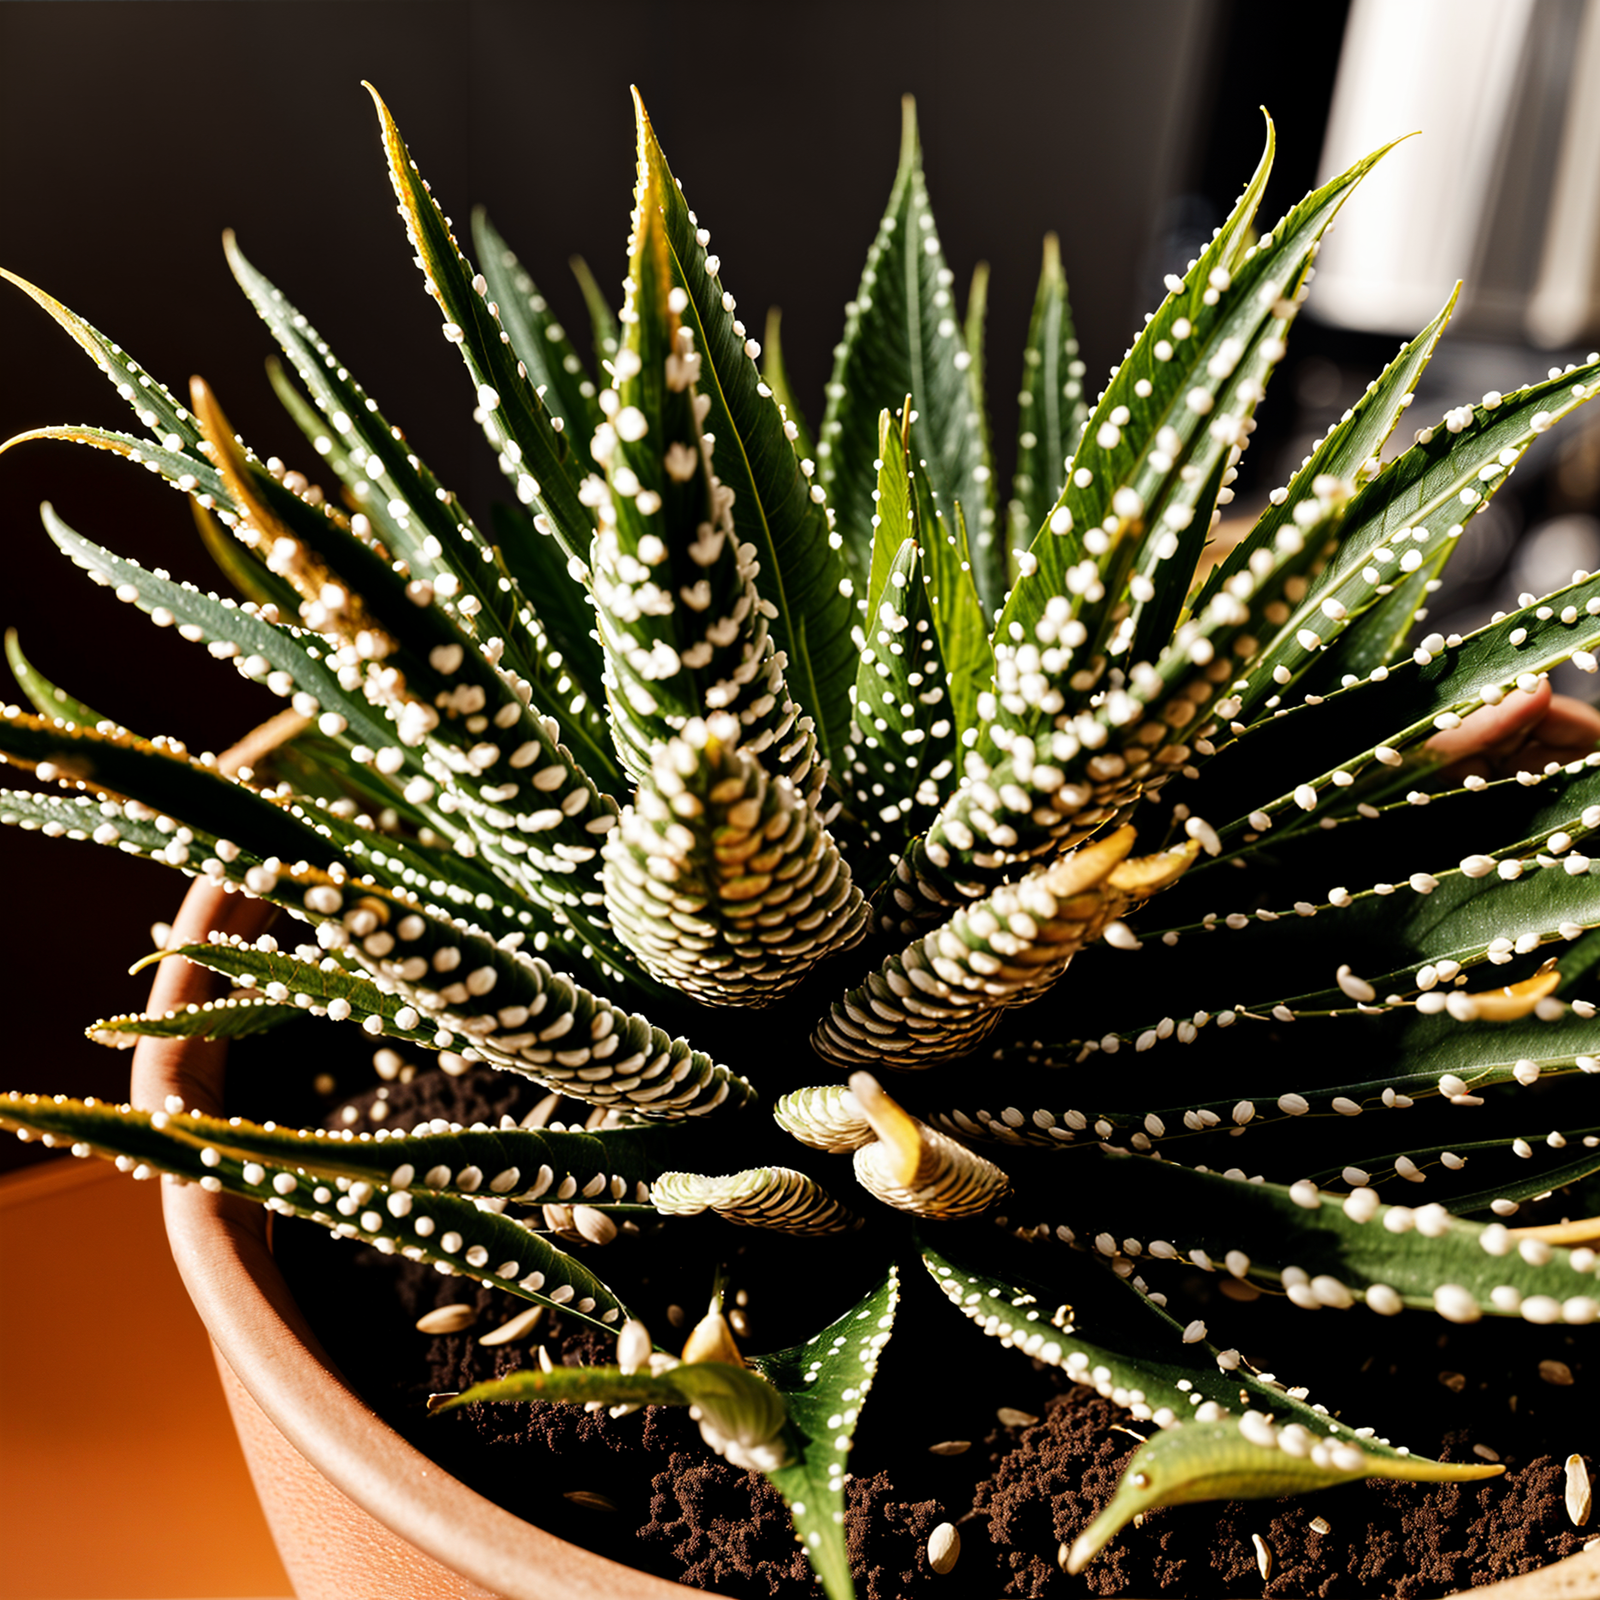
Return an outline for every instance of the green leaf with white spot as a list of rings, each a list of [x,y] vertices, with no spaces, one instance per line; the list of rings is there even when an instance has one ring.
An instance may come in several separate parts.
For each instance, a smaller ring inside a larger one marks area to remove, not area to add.
[[[1146,1491],[1157,1489],[1147,1505],[1224,1498],[1284,1495],[1374,1475],[1437,1481],[1491,1477],[1503,1468],[1434,1463],[1362,1435],[1256,1374],[1236,1351],[1220,1351],[1206,1340],[1204,1323],[1180,1324],[1141,1291],[1083,1256],[1002,1245],[1003,1268],[995,1270],[993,1244],[978,1250],[970,1237],[966,1249],[940,1251],[923,1244],[923,1262],[945,1295],[984,1331],[1032,1357],[1057,1366],[1158,1429],[1127,1468],[1111,1507],[1072,1550],[1075,1572],[1143,1505]],[[1142,1471],[1151,1458],[1166,1464],[1158,1476]],[[1051,1288],[1038,1280],[1048,1272]]]
[[[390,1188],[372,1183],[340,1184],[334,1170],[321,1185],[317,1157],[334,1144],[283,1131],[251,1130],[265,1148],[248,1160],[222,1140],[245,1133],[225,1121],[178,1112],[151,1112],[13,1093],[0,1099],[0,1127],[19,1128],[146,1171],[166,1173],[300,1217],[390,1253],[401,1252],[539,1304],[554,1307],[613,1335],[629,1317],[623,1302],[580,1260],[557,1248],[527,1225],[471,1197],[419,1188]]]
[[[796,453],[802,459],[816,459],[814,439],[796,395],[785,364],[781,332],[781,312],[777,306],[768,309],[762,340],[762,378],[770,389],[785,422],[794,424],[795,436],[792,442]]]
[[[1346,507],[1336,547],[1288,618],[1252,662],[1234,721],[1255,722],[1268,698],[1332,693],[1347,676],[1363,677],[1391,663],[1410,632],[1428,582],[1437,577],[1462,539],[1472,539],[1472,523],[1535,439],[1600,391],[1600,362],[1496,400],[1494,406],[1460,407],[1418,435],[1418,442],[1359,489]],[[1415,381],[1412,373],[1441,329],[1448,306],[1384,377],[1386,387]],[[1379,420],[1394,400],[1381,389],[1365,397]],[[1336,475],[1347,450],[1325,450],[1325,471]],[[1280,666],[1293,674],[1288,684],[1273,675]],[[1304,632],[1314,641],[1308,649],[1297,641]]]
[[[558,417],[575,442],[588,438],[601,420],[596,387],[565,330],[509,245],[494,227],[485,210],[478,206],[471,215],[474,244],[487,284],[490,299],[497,305],[502,328],[509,334],[511,344],[552,413],[552,427]],[[569,459],[569,469],[580,479],[583,462],[575,455]]]
[[[1004,587],[1004,562],[994,514],[992,484],[983,457],[982,433],[969,375],[970,358],[961,329],[950,272],[940,247],[923,175],[914,104],[908,96],[903,102],[902,144],[893,189],[846,322],[828,388],[828,404],[819,439],[819,480],[828,493],[847,560],[858,581],[868,572],[872,534],[875,420],[884,406],[898,411],[908,393],[920,427],[921,451],[938,508],[953,527],[954,502],[959,502],[973,534],[973,576],[986,620],[999,605]]]
[[[4,637],[6,660],[22,692],[42,717],[58,717],[67,722],[79,725],[94,726],[102,722],[113,722],[58,687],[37,670],[24,654],[15,628],[7,628]]]
[[[1316,245],[1352,189],[1386,151],[1379,150],[1309,196],[1252,246],[1242,240],[1265,186],[1273,149],[1270,125],[1268,147],[1258,171],[1226,225],[1157,311],[1103,393],[1076,451],[1068,484],[1030,548],[1031,565],[1011,594],[995,635],[1001,670],[1032,640],[1052,598],[1063,596],[1087,637],[1045,676],[1058,693],[1008,694],[1003,683],[993,716],[1003,728],[1041,738],[1103,689],[1107,660],[1126,649],[1130,663],[1152,658],[1165,643],[1155,612],[1146,626],[1142,608],[1187,587],[1213,505],[1204,496],[1246,441],[1248,421],[1279,358]],[[1134,604],[1124,616],[1125,587]]]
[[[279,1005],[265,998],[231,996],[221,1000],[189,1004],[165,1013],[139,1013],[118,1015],[98,1021],[84,1031],[93,1042],[116,1048],[133,1048],[142,1037],[173,1038],[232,1039],[264,1032],[292,1020],[301,1013],[293,1005]]]
[[[739,540],[754,547],[759,567],[757,589],[776,611],[770,622],[776,645],[788,655],[787,679],[802,708],[813,716],[824,754],[837,758],[847,740],[848,692],[856,665],[850,639],[852,608],[843,586],[848,574],[826,513],[796,453],[801,424],[784,417],[778,394],[765,383],[755,363],[761,350],[736,317],[734,299],[721,277],[721,261],[709,251],[710,231],[698,223],[672,175],[644,108],[635,96],[642,201],[659,210],[674,279],[688,299],[680,314],[701,359],[696,391],[707,408],[702,427],[715,437],[714,471],[733,493],[732,518]]]
[[[769,1475],[789,1503],[801,1543],[830,1600],[849,1600],[853,1593],[844,1534],[844,1483],[849,1452],[862,1405],[872,1387],[883,1348],[891,1335],[899,1294],[898,1273],[892,1267],[886,1277],[851,1309],[815,1337],[799,1345],[758,1358],[754,1364],[785,1398],[800,1459]]]
[[[868,895],[888,866],[888,857],[902,853],[907,839],[923,831],[936,812],[943,783],[955,769],[956,731],[942,652],[918,544],[913,537],[902,540],[869,615],[866,640],[857,674],[854,708],[855,738],[844,780],[847,802],[866,837],[852,854],[852,873]]]
[[[459,348],[475,388],[486,435],[521,503],[535,506],[549,521],[551,535],[579,570],[586,568],[593,523],[574,486],[571,462],[578,443],[555,429],[551,412],[537,394],[533,378],[518,371],[518,356],[509,342],[501,342],[502,325],[490,309],[486,284],[480,293],[470,267],[456,243],[448,218],[434,201],[381,98],[367,85],[377,108],[393,187],[431,294],[445,318],[444,336]]]
[[[1027,335],[1020,388],[1019,437],[1011,500],[1008,510],[1010,539],[1017,548],[1026,551],[1060,500],[1070,460],[1078,448],[1089,413],[1084,390],[1085,369],[1069,306],[1067,281],[1061,263],[1058,237],[1053,232],[1045,236],[1041,273]]]
[[[1146,1255],[1193,1260],[1271,1289],[1282,1289],[1307,1308],[1349,1309],[1364,1300],[1368,1309],[1389,1316],[1405,1306],[1435,1310],[1456,1323],[1474,1321],[1485,1315],[1535,1315],[1531,1302],[1549,1306],[1548,1320],[1586,1322],[1597,1316],[1593,1262],[1575,1261],[1569,1248],[1545,1246],[1527,1259],[1499,1222],[1484,1224],[1447,1214],[1439,1204],[1424,1210],[1390,1204],[1341,1182],[1345,1194],[1322,1194],[1308,1180],[1291,1184],[1260,1182],[1184,1166],[1174,1160],[1108,1151],[1082,1154],[1095,1178],[1075,1186],[1073,1196],[1054,1206],[1084,1243],[1104,1235],[1119,1252],[1126,1237],[1140,1242]],[[1414,1187],[1405,1198],[1421,1201],[1426,1195]]]
[[[1129,1462],[1111,1502],[1073,1543],[1064,1570],[1076,1575],[1128,1522],[1157,1506],[1220,1499],[1275,1498],[1375,1477],[1420,1482],[1463,1482],[1495,1476],[1505,1470],[1498,1465],[1432,1462],[1419,1457],[1389,1458],[1376,1453],[1370,1440],[1342,1442],[1331,1455],[1327,1467],[1283,1449],[1281,1433],[1269,1424],[1229,1420],[1206,1424],[1190,1422],[1162,1432],[1147,1440]]]

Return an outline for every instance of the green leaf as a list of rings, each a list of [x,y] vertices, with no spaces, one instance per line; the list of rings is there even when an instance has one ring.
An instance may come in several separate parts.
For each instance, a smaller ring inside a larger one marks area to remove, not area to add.
[[[1284,831],[1313,827],[1332,809],[1352,809],[1344,791],[1366,782],[1365,800],[1419,779],[1447,758],[1425,748],[1436,732],[1452,728],[1482,704],[1496,704],[1515,687],[1532,688],[1557,665],[1572,658],[1585,665],[1600,642],[1600,579],[1589,577],[1507,615],[1463,639],[1431,636],[1402,665],[1377,668],[1364,680],[1259,720],[1228,745],[1203,771],[1203,800],[1179,785],[1171,796],[1198,811],[1201,805],[1219,837],[1232,847],[1248,832]],[[1227,717],[1235,702],[1225,699],[1213,709]]]
[[[254,602],[243,606],[157,574],[93,542],[67,525],[48,503],[41,510],[46,531],[58,547],[97,584],[110,589],[164,626],[177,627],[187,641],[207,646],[218,659],[232,661],[242,676],[263,685],[274,672],[288,675],[297,691],[312,696],[320,709],[343,717],[352,740],[379,749],[394,743],[394,728],[362,694],[344,690],[335,669],[325,660],[308,655],[305,637],[263,616]]]
[[[774,776],[735,742],[739,731],[731,716],[719,715],[658,746],[652,768],[605,850],[605,902],[616,931],[653,975],[682,994],[711,1006],[760,1008],[788,994],[819,961],[856,943],[864,930],[867,910],[836,845],[802,791]]]
[[[1370,1477],[1422,1482],[1464,1482],[1498,1475],[1505,1468],[1483,1464],[1438,1463],[1412,1456],[1397,1460],[1376,1455],[1369,1441],[1345,1441],[1331,1450],[1327,1467],[1293,1453],[1282,1444],[1288,1434],[1258,1413],[1246,1413],[1247,1420],[1184,1424],[1151,1437],[1131,1458],[1111,1502],[1072,1545],[1064,1570],[1078,1574],[1123,1526],[1157,1506],[1217,1499],[1275,1498]]]
[[[44,309],[79,345],[111,381],[145,427],[170,453],[186,455],[188,470],[202,476],[209,466],[197,448],[202,436],[195,417],[169,391],[120,348],[83,319],[42,290],[11,272],[0,269],[0,277],[14,284]]]
[[[236,594],[260,609],[270,604],[278,615],[298,616],[299,598],[291,585],[274,573],[195,499],[190,499],[190,510],[196,531],[209,557]],[[316,414],[289,386],[280,366],[276,361],[269,364],[269,375],[281,400],[287,390],[311,421]]]
[[[734,494],[732,514],[739,539],[754,546],[759,565],[758,590],[777,611],[770,624],[777,647],[788,655],[788,679],[803,708],[813,715],[824,752],[835,759],[846,743],[849,720],[848,692],[856,666],[850,640],[852,613],[845,585],[849,573],[821,501],[794,449],[800,424],[784,417],[777,399],[755,366],[761,349],[734,314],[734,300],[721,278],[721,261],[708,251],[710,233],[691,212],[672,174],[640,100],[636,96],[641,198],[663,218],[674,280],[689,296],[681,315],[702,361],[697,391],[709,405],[703,427],[715,436],[715,473]]]
[[[272,998],[293,995],[297,1004],[360,1022],[382,1019],[368,1030],[460,1053],[536,1080],[587,1103],[654,1118],[693,1115],[755,1098],[750,1083],[698,1051],[520,949],[519,933],[496,941],[478,927],[368,892],[355,905],[356,928],[369,930],[341,946],[344,958],[371,969],[373,982],[351,973],[336,956],[281,952],[271,935],[254,943],[223,941],[184,949],[185,956],[232,977],[255,979]],[[307,921],[341,923],[342,896],[314,885],[302,906],[287,904]]]
[[[576,254],[569,258],[569,266],[579,286],[590,319],[595,359],[603,368],[614,359],[620,344],[620,331],[616,316],[583,257]]]
[[[550,563],[556,547],[525,522],[532,550],[498,548],[481,533],[452,492],[443,487],[295,306],[245,259],[230,235],[224,235],[231,269],[315,400],[323,419],[312,435],[314,446],[339,476],[357,506],[360,533],[406,563],[412,596],[422,584],[431,589],[436,609],[453,620],[461,641],[500,639],[499,667],[529,684],[540,708],[562,716],[579,745],[586,767],[606,781],[617,776],[600,706],[586,694],[574,695],[528,595],[572,587],[564,562]],[[381,592],[364,585],[363,597],[376,604]]]
[[[586,571],[593,521],[577,496],[570,461],[582,441],[569,440],[555,425],[550,411],[538,395],[533,379],[518,372],[518,357],[509,342],[501,343],[502,322],[490,311],[486,281],[476,277],[457,245],[448,220],[428,191],[386,106],[370,84],[366,85],[378,111],[393,187],[431,294],[444,316],[443,335],[459,347],[476,391],[485,433],[521,503],[536,506],[549,523],[548,531],[577,571]]]
[[[973,1239],[962,1253],[923,1246],[924,1263],[945,1295],[984,1331],[1036,1359],[1055,1365],[1159,1430],[1129,1466],[1109,1509],[1074,1546],[1072,1571],[1078,1571],[1135,1512],[1121,1509],[1154,1485],[1160,1490],[1150,1504],[1293,1493],[1372,1475],[1454,1482],[1496,1475],[1500,1467],[1435,1463],[1378,1442],[1257,1375],[1235,1350],[1221,1351],[1206,1341],[1204,1323],[1179,1324],[1135,1284],[1125,1283],[1091,1260],[1044,1249],[1025,1252],[1004,1246],[998,1271],[992,1245],[980,1253]],[[1145,1452],[1169,1466],[1153,1479],[1139,1476]],[[1042,1285],[1038,1275],[1053,1268],[1051,1289]]]
[[[730,1223],[771,1229],[796,1235],[819,1236],[853,1231],[862,1225],[863,1218],[833,1198],[826,1189],[804,1173],[791,1168],[767,1166],[719,1176],[680,1171],[663,1173],[652,1185],[650,1201],[662,1215],[700,1215],[709,1210]]]
[[[850,854],[853,877],[870,894],[894,855],[902,853],[906,840],[925,829],[938,808],[940,787],[955,770],[956,734],[944,662],[917,541],[907,536],[890,559],[886,582],[875,593],[855,688],[854,719],[859,735],[852,744],[848,771],[842,775],[847,803],[865,836]],[[887,536],[895,511],[890,490],[879,504],[885,522],[877,534]],[[905,476],[890,466],[880,481],[898,482],[904,496]],[[902,515],[901,527],[912,526]]]
[[[293,1019],[301,1013],[292,1005],[279,1005],[263,997],[230,996],[224,999],[187,1005],[164,1013],[121,1014],[97,1022],[84,1031],[95,1042],[115,1048],[132,1048],[141,1037],[231,1039],[264,1032]]]
[[[802,1344],[759,1358],[755,1364],[784,1396],[800,1449],[799,1461],[770,1475],[789,1503],[802,1544],[830,1600],[849,1600],[853,1593],[843,1528],[847,1455],[863,1403],[872,1386],[881,1354],[892,1330],[899,1296],[898,1273],[892,1267],[886,1277],[856,1305],[818,1335]]]
[[[0,1099],[0,1126],[25,1129],[82,1153],[120,1159],[137,1177],[162,1172],[268,1206],[270,1210],[315,1221],[338,1236],[376,1245],[387,1254],[401,1252],[531,1301],[557,1308],[604,1331],[615,1333],[629,1317],[625,1306],[584,1263],[560,1250],[524,1224],[470,1198],[418,1188],[340,1181],[341,1174],[319,1172],[318,1157],[324,1148],[342,1155],[344,1141],[307,1139],[284,1130],[251,1129],[252,1138],[263,1147],[257,1159],[244,1160],[224,1141],[243,1132],[226,1122],[181,1111],[150,1112],[68,1100],[12,1094]]]
[[[69,723],[92,727],[103,722],[116,726],[113,720],[103,716],[52,683],[31,664],[22,651],[16,628],[7,628],[4,638],[6,659],[19,686],[40,716],[57,717]]]
[[[541,396],[551,395],[553,419],[559,417],[578,441],[589,437],[602,419],[595,386],[567,333],[507,243],[496,230],[484,209],[478,206],[471,217],[474,242],[492,301],[498,306],[500,321]],[[583,462],[574,455],[569,464],[575,476],[581,480]]]
[[[1524,1254],[1501,1222],[1483,1224],[1448,1215],[1438,1203],[1419,1208],[1384,1204],[1365,1186],[1323,1195],[1308,1179],[1286,1186],[1189,1168],[1170,1160],[1107,1150],[1088,1155],[1094,1179],[1080,1184],[1063,1210],[1071,1212],[1073,1232],[1086,1242],[1113,1229],[1119,1251],[1131,1239],[1156,1260],[1186,1258],[1203,1268],[1283,1290],[1303,1309],[1348,1309],[1362,1302],[1378,1314],[1393,1315],[1404,1306],[1433,1309],[1453,1322],[1474,1322],[1484,1315],[1522,1315],[1531,1321],[1586,1323],[1597,1316],[1594,1273],[1559,1245]]]
[[[969,374],[970,358],[959,323],[951,273],[940,248],[923,176],[914,102],[904,98],[901,152],[892,192],[848,316],[828,389],[828,404],[819,439],[819,480],[831,499],[846,558],[859,581],[869,571],[875,479],[873,418],[886,406],[898,411],[908,393],[919,422],[932,495],[948,520],[958,501],[974,533],[973,575],[986,622],[1001,602],[1005,567],[994,519],[992,483],[984,463],[982,429]]]
[[[1533,441],[1600,390],[1599,363],[1498,399],[1492,407],[1460,406],[1434,427],[1419,430],[1418,442],[1358,491],[1345,510],[1342,533],[1330,558],[1233,691],[1241,707],[1231,720],[1250,723],[1293,693],[1326,694],[1391,662],[1409,632],[1427,582],[1438,575],[1453,550]],[[1384,387],[1367,395],[1377,422],[1394,406],[1393,384],[1414,381],[1414,373],[1441,327],[1449,306],[1403,355],[1404,366],[1385,375]],[[1336,452],[1324,448],[1329,458],[1348,457],[1347,445]],[[1281,681],[1280,667],[1292,674],[1289,684]]]
[[[1191,613],[1198,615],[1217,592],[1249,567],[1258,550],[1273,550],[1275,563],[1272,579],[1251,582],[1252,598],[1275,599],[1282,587],[1286,553],[1276,545],[1281,530],[1296,527],[1296,512],[1319,477],[1331,477],[1354,487],[1376,475],[1383,447],[1414,398],[1414,392],[1461,293],[1459,282],[1437,316],[1414,338],[1409,340],[1339,422],[1334,425],[1282,491],[1272,495],[1270,504],[1249,532],[1208,575],[1191,604]],[[1300,562],[1289,571],[1309,572],[1313,561],[1332,554],[1301,538]],[[1262,595],[1269,580],[1276,593]]]
[[[960,502],[950,515],[940,508],[933,491],[928,460],[920,454],[921,437],[913,426],[906,439],[910,483],[910,490],[934,624],[947,672],[950,704],[959,737],[977,724],[980,693],[993,671],[993,657],[978,591],[974,583],[973,555]]]
[[[596,502],[600,524],[593,546],[595,609],[608,664],[608,696],[618,753],[636,782],[647,784],[660,746],[675,735],[689,736],[707,717],[734,719],[737,738],[776,777],[790,780],[802,805],[812,801],[825,779],[812,721],[789,696],[783,658],[767,625],[774,608],[755,589],[756,568],[730,517],[730,492],[715,474],[699,425],[706,366],[694,328],[680,320],[693,306],[675,277],[659,185],[663,177],[641,154],[624,345],[617,356],[614,420],[597,433],[594,451],[607,473],[608,493]]]
[[[1041,273],[1023,354],[1018,445],[1012,497],[1008,510],[1011,539],[1020,550],[1027,550],[1060,499],[1069,463],[1079,444],[1088,413],[1083,384],[1085,370],[1069,308],[1067,281],[1061,267],[1058,236],[1051,232],[1045,236]]]
[[[1253,246],[1241,244],[1269,172],[1273,145],[1270,126],[1267,152],[1229,221],[1153,316],[1099,401],[1075,454],[1069,483],[1034,542],[996,633],[998,699],[983,711],[1001,732],[1029,735],[1042,748],[1053,733],[1057,762],[1081,761],[1070,721],[1106,686],[1107,667],[1124,654],[1134,670],[1166,645],[1158,624],[1175,593],[1186,590],[1213,505],[1204,495],[1243,449],[1250,417],[1279,358],[1318,241],[1357,182],[1386,152],[1381,149],[1307,197]],[[1061,650],[1062,627],[1070,618],[1083,632],[1082,642]],[[1069,616],[1054,620],[1048,608],[1064,596]],[[1025,680],[1042,674],[1038,688]]]
[[[970,360],[967,370],[973,405],[978,422],[982,449],[982,464],[989,474],[989,482],[993,482],[992,434],[986,395],[986,332],[990,270],[987,262],[979,261],[975,265],[969,288],[963,324],[963,337]],[[997,541],[993,562],[996,570],[991,576],[1001,591],[1009,587],[1008,552],[998,547]]]
[[[763,332],[761,366],[763,380],[771,390],[785,424],[794,424],[795,435],[792,441],[796,454],[802,459],[815,459],[816,451],[814,441],[786,369],[781,338],[781,312],[777,306],[769,307]]]

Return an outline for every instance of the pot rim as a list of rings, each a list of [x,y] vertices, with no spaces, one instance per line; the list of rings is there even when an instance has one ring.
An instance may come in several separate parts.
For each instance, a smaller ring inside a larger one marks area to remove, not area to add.
[[[270,1251],[265,1211],[244,1200],[166,1181],[162,1202],[169,1243],[189,1296],[223,1358],[264,1414],[315,1469],[362,1510],[437,1561],[506,1600],[612,1600],[620,1593],[646,1600],[703,1594],[586,1551],[500,1508],[444,1471],[386,1425],[340,1375],[306,1323]],[[134,1052],[131,1097],[133,1106],[158,1111],[177,1095],[187,1109],[220,1115],[227,1044],[223,1041],[145,1037]],[[274,907],[200,878],[192,885],[172,925],[170,944],[203,943],[211,930],[253,938],[265,929]],[[158,964],[148,1009],[162,1011],[212,998],[221,986],[216,975],[179,958]]]

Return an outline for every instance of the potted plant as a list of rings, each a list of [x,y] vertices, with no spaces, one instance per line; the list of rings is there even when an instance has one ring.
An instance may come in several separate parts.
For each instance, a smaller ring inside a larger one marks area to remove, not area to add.
[[[1185,1272],[1309,1309],[1582,1327],[1600,1316],[1587,1225],[1522,1226],[1521,1208],[1559,1189],[1594,1209],[1597,908],[1584,841],[1600,824],[1592,723],[1550,706],[1549,671],[1600,648],[1600,579],[1586,574],[1466,638],[1413,634],[1445,560],[1529,444],[1600,385],[1600,357],[1453,411],[1383,459],[1451,309],[1404,347],[1231,550],[1201,569],[1325,229],[1381,150],[1258,229],[1273,140],[1234,210],[1091,401],[1051,240],[1027,340],[1013,497],[997,502],[984,417],[982,282],[961,312],[932,218],[909,104],[899,167],[813,437],[786,383],[775,327],[755,338],[642,110],[624,306],[591,295],[598,369],[586,365],[489,222],[475,218],[472,263],[375,94],[400,214],[515,501],[486,529],[436,480],[303,315],[229,243],[230,264],[288,360],[277,388],[329,484],[253,456],[200,381],[184,404],[75,313],[23,283],[128,397],[145,432],[39,429],[126,455],[190,494],[238,600],[208,595],[100,547],[46,509],[49,536],[96,581],[291,702],[284,722],[233,770],[116,726],[12,656],[35,712],[5,711],[0,751],[59,792],[6,791],[0,820],[153,857],[201,881],[166,948],[150,1010],[99,1024],[106,1042],[143,1040],[136,1108],[11,1095],[3,1123],[173,1181],[179,1254],[237,1379],[344,1492],[439,1556],[464,1515],[478,1547],[460,1566],[480,1588],[531,1594],[544,1539],[387,1449],[399,1486],[351,1462],[355,1406],[328,1368],[249,1367],[287,1328],[317,1351],[232,1201],[250,1201],[555,1314],[606,1342],[607,1360],[522,1370],[448,1400],[684,1406],[713,1451],[772,1478],[826,1592],[848,1595],[846,1457],[908,1278],[930,1282],[985,1332],[1123,1406],[1144,1440],[1104,1513],[1062,1546],[1073,1573],[1151,1508],[1187,1500],[1279,1495],[1371,1478],[1458,1482],[1496,1475],[1493,1462],[1428,1461],[1261,1370],[1184,1308]],[[439,1119],[355,1134],[223,1115],[219,1044],[311,1013],[416,1052],[523,1076],[588,1112],[589,1127]],[[793,1236],[837,1264],[802,1339],[761,1356],[740,1352],[719,1288],[687,1339],[640,1324],[603,1251],[621,1228],[664,1239],[683,1215]],[[1536,725],[1556,747],[1530,771],[1462,765]],[[936,1529],[926,1560],[947,1572],[960,1543]],[[236,1334],[221,1309],[236,1292],[260,1297]],[[206,1001],[188,964],[232,985]],[[263,933],[263,906],[308,930]]]

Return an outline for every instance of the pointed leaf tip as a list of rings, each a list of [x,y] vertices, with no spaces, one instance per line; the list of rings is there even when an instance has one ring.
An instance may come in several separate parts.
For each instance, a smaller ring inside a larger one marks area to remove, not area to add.
[[[902,95],[902,137],[899,164],[903,167],[916,161],[919,153],[919,139],[915,97],[909,93]]]

